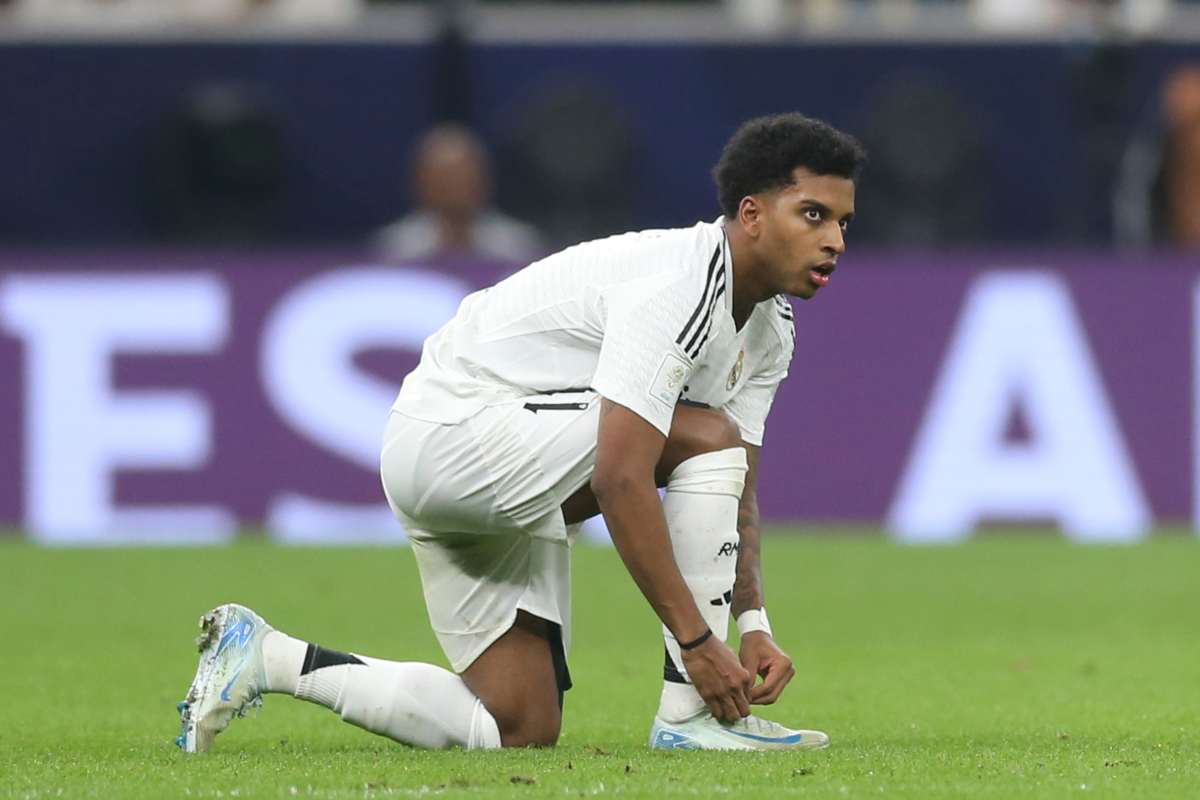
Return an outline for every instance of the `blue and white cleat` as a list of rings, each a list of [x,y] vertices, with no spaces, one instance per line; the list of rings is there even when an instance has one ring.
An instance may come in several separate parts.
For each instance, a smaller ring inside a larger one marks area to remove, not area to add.
[[[819,731],[790,729],[774,722],[751,715],[731,724],[719,722],[710,713],[706,712],[681,723],[668,723],[656,717],[652,726],[649,739],[649,747],[657,749],[708,750],[783,750],[822,749],[828,747],[830,742],[828,735]]]
[[[185,699],[178,704],[182,729],[174,743],[187,753],[201,753],[209,750],[216,735],[225,729],[234,717],[244,716],[248,708],[262,706],[261,694],[266,684],[262,645],[263,638],[274,629],[250,609],[234,604],[225,604],[214,609],[200,617],[201,632],[197,640],[200,656],[196,673]]]

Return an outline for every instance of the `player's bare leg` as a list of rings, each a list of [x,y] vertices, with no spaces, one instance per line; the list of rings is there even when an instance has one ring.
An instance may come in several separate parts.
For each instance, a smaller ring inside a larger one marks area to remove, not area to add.
[[[556,743],[561,727],[561,694],[558,688],[552,649],[552,624],[519,610],[515,624],[470,665],[461,675],[465,683],[483,703],[496,721],[504,747],[551,746]]]

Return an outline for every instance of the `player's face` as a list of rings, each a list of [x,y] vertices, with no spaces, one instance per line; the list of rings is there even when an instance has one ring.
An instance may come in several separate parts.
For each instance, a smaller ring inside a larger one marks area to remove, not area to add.
[[[855,186],[852,180],[832,175],[817,175],[804,168],[794,170],[794,182],[785,188],[760,195],[762,207],[758,217],[758,233],[755,248],[767,274],[763,276],[777,292],[808,299],[829,283],[838,259],[846,249],[845,236],[855,208]]]

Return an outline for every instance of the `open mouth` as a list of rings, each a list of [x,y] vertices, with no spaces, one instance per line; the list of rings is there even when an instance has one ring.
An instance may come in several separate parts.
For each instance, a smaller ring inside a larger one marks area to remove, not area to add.
[[[831,276],[836,267],[834,263],[823,263],[810,268],[809,273],[813,283],[818,286],[822,287],[828,284]]]

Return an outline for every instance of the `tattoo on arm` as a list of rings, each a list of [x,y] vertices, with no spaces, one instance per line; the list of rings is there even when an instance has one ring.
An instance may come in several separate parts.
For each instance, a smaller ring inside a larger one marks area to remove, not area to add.
[[[749,468],[738,514],[738,529],[740,540],[731,610],[735,617],[744,611],[762,607],[764,603],[761,570],[760,527],[756,489],[758,447],[746,445]]]

